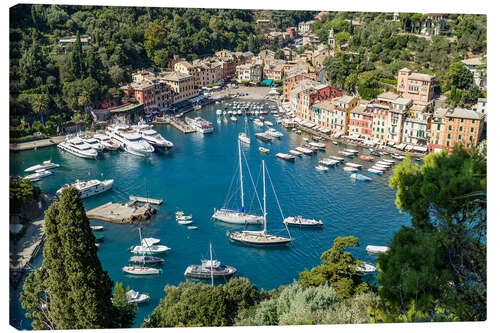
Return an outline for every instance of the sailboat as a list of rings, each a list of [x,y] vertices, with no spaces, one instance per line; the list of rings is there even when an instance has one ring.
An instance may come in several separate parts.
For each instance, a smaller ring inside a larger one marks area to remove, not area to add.
[[[263,217],[246,213],[244,203],[243,177],[242,169],[241,154],[241,147],[239,139],[238,141],[239,163],[240,192],[241,200],[241,209],[237,210],[224,208],[218,209],[214,209],[213,219],[228,223],[239,224],[261,224],[263,221]]]
[[[250,145],[251,141],[249,136],[247,134],[247,123],[245,120],[245,131],[240,133],[239,134],[238,139],[242,142],[248,145]],[[246,115],[245,118],[246,120]]]
[[[255,245],[281,245],[286,244],[294,240],[290,237],[284,237],[275,235],[271,235],[267,233],[267,221],[266,198],[266,181],[265,183],[266,175],[266,170],[264,160],[262,161],[263,183],[263,211],[264,209],[263,218],[264,218],[263,225],[264,227],[262,231],[254,231],[244,230],[241,232],[234,232],[230,234],[229,238],[234,241],[246,244]],[[282,221],[284,218],[278,201],[278,206],[280,207],[280,211],[282,216]],[[289,234],[287,225],[285,224],[286,229]],[[273,191],[276,197],[276,194],[273,186]]]

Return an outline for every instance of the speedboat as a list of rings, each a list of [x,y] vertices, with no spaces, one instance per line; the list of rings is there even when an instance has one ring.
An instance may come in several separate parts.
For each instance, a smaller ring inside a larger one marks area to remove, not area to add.
[[[35,165],[28,168],[23,171],[26,172],[35,172],[39,170],[46,170],[58,167],[61,165],[53,163],[52,164],[51,160],[46,160],[48,161],[44,161],[40,164]]]
[[[290,151],[289,149],[289,153],[293,155],[301,157],[302,155],[303,157],[303,153],[300,152],[296,150],[291,149]]]
[[[365,262],[364,261],[361,265],[356,268],[357,272],[363,274],[371,273],[376,271],[378,269],[373,265],[369,264]]]
[[[122,271],[129,274],[138,275],[155,275],[160,273],[160,269],[156,268],[143,266],[135,265],[132,265],[128,266],[123,266]]]
[[[344,167],[344,171],[351,172],[357,172],[358,170],[357,168],[349,167]]]
[[[390,248],[386,246],[379,246],[371,245],[367,245],[366,247],[366,251],[369,253],[373,253],[375,254],[388,252]]]
[[[53,174],[53,172],[49,170],[41,170],[39,169],[38,171],[34,173],[24,177],[22,178],[29,180],[33,182],[39,181],[40,179],[48,176]]]
[[[300,147],[296,147],[295,150],[308,155],[311,155],[314,151],[310,149],[305,147],[299,146]]]
[[[129,251],[135,254],[146,254],[144,255],[160,254],[164,253],[172,249],[164,245],[146,245],[148,246],[141,245],[137,245],[135,246],[130,246]]]
[[[259,151],[263,153],[269,154],[270,150],[270,149],[263,147],[259,147]]]

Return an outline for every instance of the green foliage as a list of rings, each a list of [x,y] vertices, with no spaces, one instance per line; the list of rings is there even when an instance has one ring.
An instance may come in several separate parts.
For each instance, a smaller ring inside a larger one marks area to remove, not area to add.
[[[334,288],[325,285],[303,288],[299,284],[294,283],[281,290],[277,297],[263,301],[250,311],[240,312],[236,324],[240,326],[295,325],[335,324],[358,323],[370,323],[369,309],[376,306],[377,302],[377,298],[375,294],[371,292],[360,294],[347,299],[337,298]]]
[[[346,249],[359,246],[358,239],[352,236],[346,237],[337,237],[334,242],[333,247],[323,253],[320,259],[324,264],[299,273],[300,278],[298,283],[302,286],[306,287],[313,286],[319,286],[328,283],[335,291],[336,296],[340,298],[346,298],[353,295],[367,290],[368,285],[362,281],[361,275],[357,272],[357,268],[362,264],[362,261],[353,257]]]
[[[379,79],[377,75],[373,70],[369,72],[365,72],[359,75],[358,82],[358,91],[360,96],[364,99],[370,99],[374,98],[379,95],[382,91],[380,87]]]
[[[348,32],[340,32],[334,35],[335,41],[339,44],[343,44],[349,41],[350,35]]]
[[[130,290],[130,287],[124,288],[122,282],[116,282],[113,291],[112,303],[116,310],[116,316],[118,316],[115,321],[119,324],[118,328],[127,328],[132,327],[137,310],[137,304],[133,303],[128,303],[126,295],[126,292]]]
[[[155,309],[151,315],[150,321],[142,326],[147,327],[164,327],[187,326],[227,326],[233,324],[238,311],[252,307],[258,302],[269,295],[264,292],[259,293],[258,289],[245,278],[232,279],[224,285],[219,285],[215,287],[202,283],[184,282],[180,283],[178,287],[166,285],[165,290],[167,295]]]
[[[454,86],[459,89],[463,89],[468,87],[473,81],[473,75],[465,66],[462,62],[455,62],[450,65],[446,75],[447,83],[450,86]]]
[[[44,259],[41,267],[29,275],[24,285],[24,289],[20,297],[23,308],[27,310],[26,316],[33,319],[33,329],[77,329],[125,327],[131,320],[126,315],[122,315],[119,308],[115,308],[112,303],[112,289],[113,283],[102,267],[97,256],[97,249],[95,245],[95,238],[92,232],[81,200],[79,191],[72,187],[63,190],[59,201],[52,204],[46,212],[45,217],[45,226],[46,240],[44,248]],[[127,322],[119,322],[125,318]]]
[[[432,317],[440,311],[447,313],[446,318],[464,320],[486,320],[486,161],[484,155],[475,151],[469,152],[457,145],[451,154],[443,153],[426,155],[423,166],[416,165],[408,158],[396,167],[390,181],[390,186],[397,189],[396,205],[403,211],[409,213],[412,218],[412,226],[403,228],[395,235],[387,254],[379,256],[380,272],[378,276],[381,297],[387,312],[407,317],[408,311],[414,309],[415,315]]]
[[[33,201],[39,201],[41,192],[39,188],[33,185],[30,180],[24,179],[10,178],[9,185],[9,194],[10,214],[18,214],[22,212],[23,208],[27,204]]]

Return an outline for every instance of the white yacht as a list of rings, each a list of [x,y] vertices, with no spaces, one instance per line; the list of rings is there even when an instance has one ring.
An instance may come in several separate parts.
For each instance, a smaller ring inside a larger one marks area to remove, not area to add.
[[[132,289],[127,292],[126,293],[127,302],[130,304],[130,303],[134,303],[138,304],[146,302],[150,300],[150,296],[147,294],[142,294]]]
[[[39,170],[46,170],[58,167],[61,165],[53,163],[52,164],[51,160],[46,160],[48,161],[44,161],[40,164],[35,165],[28,168],[23,171],[28,172],[36,172]]]
[[[247,133],[241,132],[238,137],[240,141],[249,145],[250,145],[251,141],[251,139],[245,134]]]
[[[139,132],[144,140],[145,140],[156,148],[168,150],[172,148],[175,145],[170,141],[165,139],[163,136],[153,129],[146,129],[144,130],[139,130]]]
[[[102,181],[95,179],[87,181],[82,181],[76,180],[76,182],[72,184],[65,184],[56,192],[57,196],[61,194],[63,189],[71,186],[75,188],[80,191],[82,199],[99,194],[108,190],[112,188],[114,181],[113,179],[104,180]]]
[[[271,128],[264,133],[267,133],[272,136],[275,137],[279,138],[283,136],[283,134],[282,133],[278,131],[273,128]]]
[[[114,151],[119,149],[120,148],[120,144],[114,140],[113,140],[108,136],[104,134],[98,133],[94,135],[94,138],[98,140],[101,144],[105,150]]]
[[[32,174],[28,175],[22,178],[29,180],[33,182],[39,181],[40,179],[48,176],[53,174],[53,172],[49,170],[45,170],[41,169],[43,170],[39,170]]]
[[[86,158],[97,158],[98,152],[88,144],[83,141],[82,139],[77,136],[73,137],[67,137],[65,141],[58,144],[57,147],[76,156]]]
[[[193,118],[185,117],[185,119],[186,123],[192,127],[197,131],[203,134],[213,133],[214,129],[212,123],[200,117]]]
[[[102,152],[103,150],[103,146],[96,138],[92,137],[82,137],[81,139],[86,143],[96,150],[98,152]]]
[[[112,125],[108,127],[108,131],[106,134],[118,141],[123,146],[124,150],[132,154],[140,156],[148,156],[154,151],[154,147],[147,142],[142,137],[139,133],[134,131],[130,131],[128,125]]]
[[[239,165],[240,191],[241,207],[240,209],[227,209],[229,208],[214,209],[213,219],[228,223],[237,224],[259,224],[263,223],[263,217],[246,213],[244,203],[243,178],[241,158],[241,147],[239,139],[238,141]]]

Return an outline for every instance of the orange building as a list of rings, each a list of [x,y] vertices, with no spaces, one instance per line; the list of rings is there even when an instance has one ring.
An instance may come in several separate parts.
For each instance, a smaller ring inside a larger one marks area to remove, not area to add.
[[[431,75],[418,73],[413,73],[409,68],[404,68],[399,71],[398,76],[397,89],[400,94],[401,92],[402,98],[403,98],[421,102],[430,102],[436,95],[436,89],[438,85],[437,81],[435,77]]]
[[[451,150],[456,143],[461,142],[463,146],[469,148],[477,146],[482,133],[484,122],[484,115],[479,112],[461,108],[440,108],[435,111],[431,126],[431,136],[429,146],[429,151],[437,152],[443,149]]]
[[[291,91],[296,85],[299,81],[307,79],[312,80],[317,80],[317,75],[313,73],[309,73],[302,71],[300,72],[292,73],[288,73],[286,80],[283,85],[283,101],[287,102],[291,100]]]

